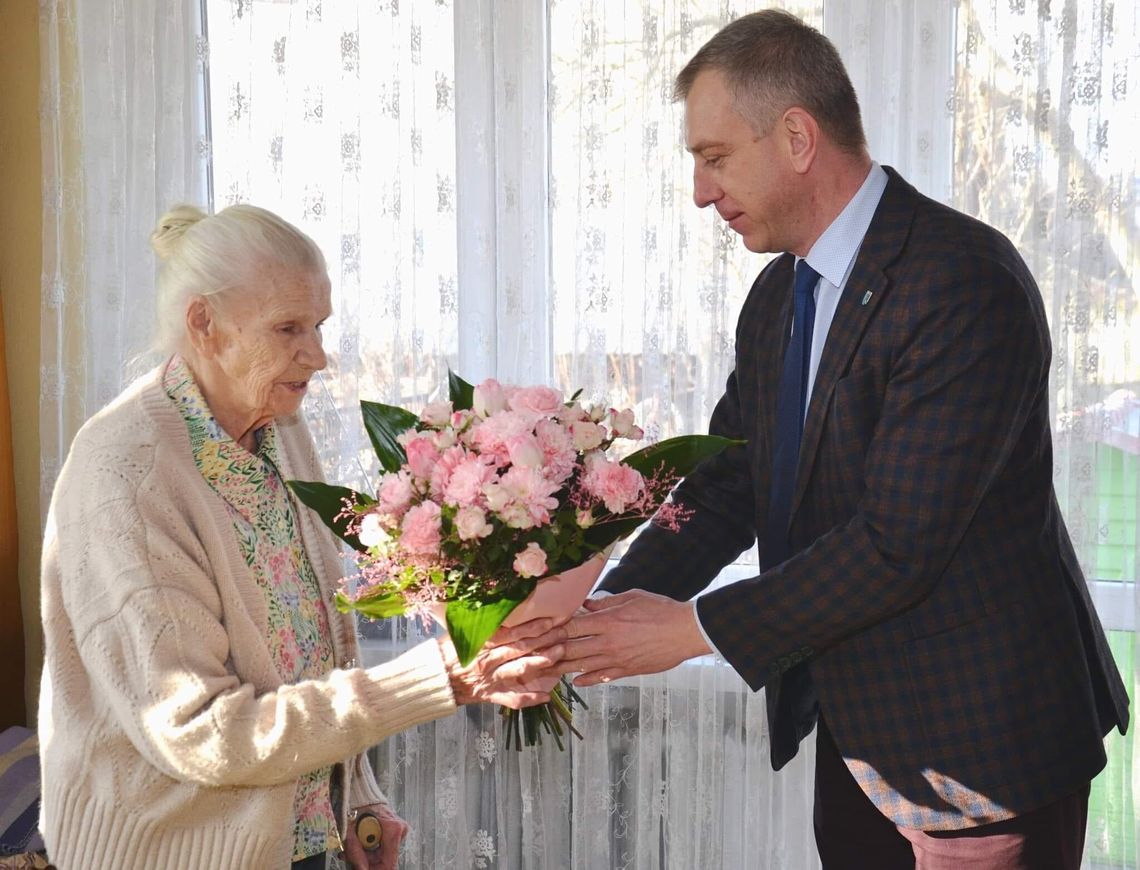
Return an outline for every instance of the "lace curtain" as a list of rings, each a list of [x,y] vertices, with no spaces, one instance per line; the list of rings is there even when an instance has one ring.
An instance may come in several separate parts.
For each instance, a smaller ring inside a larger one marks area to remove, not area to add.
[[[711,0],[640,3],[597,0],[438,0],[434,3],[208,0],[204,22],[198,0],[119,0],[96,13],[75,0],[44,0],[42,7],[44,168],[43,506],[76,426],[117,392],[150,333],[154,263],[145,240],[157,215],[174,201],[253,201],[279,211],[314,235],[328,256],[335,297],[328,373],[308,405],[331,479],[362,484],[373,471],[355,406],[359,397],[416,406],[441,392],[449,365],[466,377],[552,383],[639,410],[653,438],[704,428],[731,364],[735,314],[763,259],[746,252],[710,213],[696,210],[670,81],[682,63],[723,24],[754,5]],[[1099,0],[830,0],[781,4],[819,26],[837,42],[861,97],[872,152],[931,195],[997,225],[1017,242],[1041,284],[1053,326],[1057,489],[1121,666],[1134,693],[1140,364],[1136,354],[1137,157],[1128,137],[1139,117],[1137,10]],[[811,830],[813,743],[778,775],[769,770],[763,705],[724,664],[704,659],[670,673],[591,690],[578,717],[586,739],[567,751],[503,752],[496,711],[478,707],[391,738],[374,752],[383,785],[414,829],[403,856],[403,867],[571,868],[816,867]],[[1132,734],[1109,737],[1110,767],[1093,786],[1086,864],[1091,867],[1137,867]],[[415,625],[362,625],[370,657],[390,656],[420,636]]]

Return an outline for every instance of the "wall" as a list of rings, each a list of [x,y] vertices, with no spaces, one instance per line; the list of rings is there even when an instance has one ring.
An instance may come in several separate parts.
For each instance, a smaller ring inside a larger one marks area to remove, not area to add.
[[[42,653],[38,600],[38,569],[41,537],[39,494],[39,364],[41,235],[41,168],[38,112],[39,92],[39,40],[37,0],[0,0],[0,192],[0,297],[4,319],[6,360],[12,419],[19,542],[18,569],[24,627],[27,719],[33,721]]]

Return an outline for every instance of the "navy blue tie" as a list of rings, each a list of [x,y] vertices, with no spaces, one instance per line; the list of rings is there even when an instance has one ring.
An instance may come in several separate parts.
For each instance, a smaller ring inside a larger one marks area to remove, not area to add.
[[[777,394],[776,425],[773,453],[771,485],[766,528],[761,555],[761,569],[768,569],[786,560],[789,555],[788,528],[804,419],[815,312],[814,290],[820,275],[802,258],[795,267],[794,318],[791,338],[785,354]]]

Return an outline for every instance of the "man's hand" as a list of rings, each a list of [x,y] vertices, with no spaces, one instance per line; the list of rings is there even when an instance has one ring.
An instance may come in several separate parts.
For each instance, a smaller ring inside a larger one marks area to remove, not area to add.
[[[543,618],[500,629],[488,642],[472,662],[465,667],[460,667],[451,638],[441,637],[439,642],[457,704],[480,702],[499,704],[517,709],[547,702],[562,672],[557,666],[562,656],[567,635],[564,627],[553,627],[553,619]]]
[[[673,668],[685,660],[712,652],[700,631],[692,604],[639,590],[586,601],[583,609],[564,625],[568,638],[558,671],[580,673],[573,681],[576,686],[590,686],[627,676],[655,673]]]
[[[396,870],[401,842],[410,829],[407,823],[394,812],[388,804],[380,803],[357,808],[357,812],[369,812],[376,816],[380,822],[382,833],[380,848],[370,851],[365,850],[357,837],[355,820],[349,819],[344,846],[345,858],[354,870]]]

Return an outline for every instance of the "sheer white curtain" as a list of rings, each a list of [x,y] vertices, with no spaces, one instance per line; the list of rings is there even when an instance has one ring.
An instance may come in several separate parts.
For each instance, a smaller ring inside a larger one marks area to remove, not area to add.
[[[161,3],[127,0],[106,4],[81,3],[76,0],[43,0],[41,9],[41,119],[43,162],[43,254],[41,340],[41,508],[45,516],[55,478],[74,433],[82,422],[121,390],[131,358],[147,349],[153,325],[154,260],[149,251],[148,236],[163,207],[174,201],[203,201],[207,166],[200,78],[205,57],[198,0],[165,0]]]
[[[736,311],[762,262],[694,204],[670,81],[683,62],[724,23],[754,4],[693,0],[647,2],[508,0],[325,2],[318,0],[209,0],[204,30],[197,0],[119,0],[94,12],[75,0],[45,0],[43,10],[45,197],[43,484],[48,493],[75,427],[121,387],[127,363],[149,334],[154,264],[145,238],[159,213],[177,199],[206,203],[210,169],[215,207],[246,199],[276,209],[317,237],[329,260],[337,308],[329,330],[330,370],[309,408],[332,479],[362,484],[373,471],[355,405],[359,397],[416,406],[442,389],[449,364],[470,380],[545,381],[638,409],[653,437],[703,429],[729,369]],[[997,225],[1017,242],[1043,286],[1054,332],[1058,492],[1130,687],[1134,683],[1140,434],[1136,269],[1138,256],[1136,158],[1138,39],[1136,9],[1099,0],[830,0],[784,3],[835,39],[860,93],[873,152],[928,193]],[[578,717],[587,738],[568,751],[505,752],[495,710],[477,707],[386,741],[375,753],[383,784],[415,830],[402,859],[405,867],[583,868],[810,867],[816,864],[811,832],[812,743],[779,775],[770,771],[763,703],[723,664],[708,660],[665,674],[590,691]],[[1110,767],[1094,786],[1087,853],[1089,867],[1136,867],[1135,796],[1140,790],[1129,738],[1110,737]],[[371,656],[389,656],[419,635],[414,625],[362,625]]]

